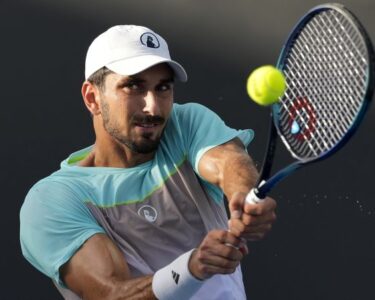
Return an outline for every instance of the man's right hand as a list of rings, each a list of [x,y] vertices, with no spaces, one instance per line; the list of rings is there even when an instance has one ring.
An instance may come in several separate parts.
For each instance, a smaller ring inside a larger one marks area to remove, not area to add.
[[[213,230],[208,233],[198,248],[192,253],[188,266],[192,275],[201,280],[207,279],[216,274],[230,274],[234,272],[245,254],[241,251],[242,241],[231,233],[224,230]]]

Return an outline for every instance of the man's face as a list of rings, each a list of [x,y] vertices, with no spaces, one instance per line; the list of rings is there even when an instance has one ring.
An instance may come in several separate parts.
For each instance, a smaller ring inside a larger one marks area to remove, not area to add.
[[[113,73],[109,74],[105,79],[104,89],[100,93],[101,114],[104,128],[110,136],[120,143],[126,146],[134,152],[146,154],[154,152],[157,148],[170,113],[172,108],[173,100],[173,73],[167,64],[159,64],[135,75],[129,76],[123,76]]]

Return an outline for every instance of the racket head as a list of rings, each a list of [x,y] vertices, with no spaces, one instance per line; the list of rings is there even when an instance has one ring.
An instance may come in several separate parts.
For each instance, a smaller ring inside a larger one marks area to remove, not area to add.
[[[370,40],[364,28],[356,17],[341,4],[324,4],[311,9],[298,23],[290,34],[280,54],[277,66],[285,75],[287,88],[285,94],[272,107],[273,122],[278,134],[291,155],[301,164],[307,163],[325,158],[337,151],[348,141],[362,120],[373,94],[374,78],[374,51]]]

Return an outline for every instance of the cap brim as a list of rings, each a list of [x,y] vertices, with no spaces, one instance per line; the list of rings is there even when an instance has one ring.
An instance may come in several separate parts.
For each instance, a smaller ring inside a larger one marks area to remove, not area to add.
[[[152,55],[147,55],[141,56],[116,61],[106,65],[107,68],[116,73],[127,76],[134,75],[143,71],[155,65],[163,63],[167,63],[171,67],[174,72],[175,76],[179,81],[183,82],[187,82],[187,74],[183,67],[178,63],[172,60],[163,57]]]

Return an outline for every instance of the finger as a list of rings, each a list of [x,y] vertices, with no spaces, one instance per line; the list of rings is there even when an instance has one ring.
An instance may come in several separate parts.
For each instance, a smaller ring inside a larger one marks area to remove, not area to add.
[[[253,233],[251,234],[245,234],[246,238],[247,241],[254,242],[264,239],[264,237],[265,237],[267,233]]]
[[[239,260],[243,258],[243,255],[245,255],[249,252],[246,246],[246,240],[242,239],[243,238],[238,238],[230,232],[221,230],[213,231],[209,233],[208,237],[201,245],[202,250],[206,250],[215,255],[216,255],[233,260]],[[242,256],[238,257],[239,251]],[[238,250],[233,252],[233,249]],[[228,247],[223,247],[223,245],[226,246]]]
[[[235,237],[239,238],[244,231],[246,226],[245,225],[240,219],[231,219],[229,223],[229,230]]]
[[[245,213],[242,214],[241,221],[247,226],[255,226],[265,224],[271,224],[275,222],[276,218],[276,214],[272,211],[262,215],[256,216]]]
[[[262,234],[267,233],[272,229],[272,225],[270,224],[264,224],[260,225],[252,227],[245,227],[245,228],[242,232],[242,233],[241,237],[244,237],[244,235],[252,234],[256,234],[258,233]]]
[[[201,264],[199,267],[201,273],[204,274],[206,278],[217,274],[230,274],[234,273],[236,269],[239,264],[239,262],[237,262],[237,264],[231,268],[227,267],[228,268],[224,268],[216,265],[206,264]]]
[[[213,236],[220,244],[229,245],[236,248],[241,244],[241,239],[240,239],[235,235],[229,231],[223,230],[213,231],[214,235]]]
[[[247,246],[247,240],[245,238],[239,237],[240,243],[238,246],[230,245],[232,244],[227,243],[224,245],[230,246],[235,248],[241,252],[243,256],[247,255],[249,252],[249,250]],[[229,232],[231,231],[229,230],[228,230]],[[230,222],[229,220],[228,222]]]
[[[259,234],[263,236],[270,231],[272,227],[272,223],[266,223],[258,225],[251,226],[247,226],[242,222],[239,220],[232,220],[230,230],[232,234],[239,238],[244,238],[249,241],[249,235],[251,235],[255,234],[255,235]],[[253,238],[252,235],[251,238]]]
[[[226,244],[218,244],[213,247],[209,249],[207,249],[204,247],[201,248],[198,257],[200,262],[208,264],[215,265],[221,267],[232,267],[244,257],[241,251],[234,247]]]
[[[269,197],[266,197],[264,200],[256,204],[253,204],[245,203],[244,208],[244,212],[248,214],[255,215],[262,215],[268,212],[273,211],[275,210],[277,205],[275,200]]]
[[[202,279],[208,278],[216,274],[226,274],[233,273],[235,269],[239,264],[243,256],[240,251],[230,246],[225,246],[224,244],[220,244],[217,240],[214,240],[214,243],[205,241],[207,242],[201,244],[200,247],[193,252],[192,257],[190,261],[190,268],[195,276]],[[207,247],[208,243],[213,247]]]
[[[234,219],[240,218],[242,214],[243,208],[245,201],[246,194],[237,192],[239,193],[232,194],[234,195],[229,200],[229,205],[228,205],[230,213],[230,217]]]
[[[248,241],[253,241],[263,239],[270,231],[271,229],[272,228],[265,225],[257,229],[253,229],[244,231],[241,235],[241,237],[245,238]]]
[[[241,238],[241,243],[239,247],[239,251],[243,254],[243,256],[247,255],[249,252],[249,250],[247,244],[247,240],[245,238]]]

